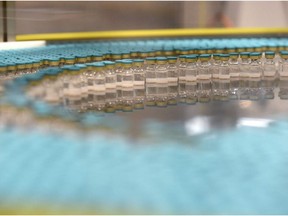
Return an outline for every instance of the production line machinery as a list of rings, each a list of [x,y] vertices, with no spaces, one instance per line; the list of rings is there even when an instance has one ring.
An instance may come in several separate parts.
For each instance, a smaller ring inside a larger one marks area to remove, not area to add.
[[[1,176],[0,181],[0,213],[35,214],[182,214],[287,214],[286,168],[288,148],[285,141],[287,136],[287,76],[286,59],[288,55],[285,35],[274,34],[244,37],[231,37],[226,37],[218,37],[176,38],[157,38],[85,41],[53,43],[49,42],[44,46],[0,51],[1,65],[0,146],[1,150],[0,157]]]

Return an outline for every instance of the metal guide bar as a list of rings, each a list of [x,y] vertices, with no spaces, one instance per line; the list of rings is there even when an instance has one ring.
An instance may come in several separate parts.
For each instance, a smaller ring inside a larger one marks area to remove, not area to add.
[[[288,35],[288,28],[197,28],[195,29],[169,29],[147,30],[132,30],[110,31],[86,32],[55,33],[39,34],[34,34],[16,35],[16,41],[42,40],[70,40],[105,39],[111,39],[134,38],[160,37],[186,37],[190,36],[194,37],[201,36],[213,37],[218,36],[237,36],[242,35],[246,36],[259,35],[274,35],[279,36]]]

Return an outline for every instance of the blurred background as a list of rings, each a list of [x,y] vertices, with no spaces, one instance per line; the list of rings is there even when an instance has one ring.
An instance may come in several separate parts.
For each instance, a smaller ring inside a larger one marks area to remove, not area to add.
[[[2,2],[2,8],[0,16],[6,17],[6,19],[1,21],[0,26],[2,32],[7,31],[9,41],[15,40],[15,35],[45,33],[94,31],[117,30],[148,29],[183,28],[235,27],[283,27],[287,26],[288,14],[287,15],[288,2],[276,1],[252,2],[246,1],[212,1],[208,2],[204,1],[137,1],[133,2],[117,1],[92,1],[87,2],[83,1],[76,1],[72,2],[68,1],[61,2],[51,1],[16,1],[18,2],[9,1],[7,2]],[[4,12],[3,7],[8,9]]]

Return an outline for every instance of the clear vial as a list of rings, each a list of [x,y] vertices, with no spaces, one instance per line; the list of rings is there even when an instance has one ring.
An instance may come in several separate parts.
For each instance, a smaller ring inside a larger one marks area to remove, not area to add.
[[[221,64],[219,68],[219,91],[220,99],[221,101],[225,101],[229,100],[230,88],[230,73],[229,54],[221,54],[220,56]]]
[[[115,70],[115,62],[107,61],[104,62],[105,66],[105,82],[106,96],[106,100],[105,111],[109,113],[112,113],[116,111],[116,107],[117,89],[116,87],[117,81]]]
[[[92,90],[88,92],[88,99],[90,95],[91,98],[92,96],[93,106],[95,107],[96,111],[100,111],[101,112],[105,110],[106,98],[106,79],[105,68],[105,64],[101,62],[98,62],[94,64],[94,68],[95,72],[94,75],[94,79],[93,88],[90,89]]]
[[[116,85],[117,91],[116,106],[116,110],[122,110],[123,103],[122,102],[122,86],[121,88],[123,69],[123,65],[122,60],[117,60],[115,61],[115,65],[116,81],[117,79]]]
[[[85,88],[83,88],[86,84],[86,78],[85,73],[88,69],[89,65],[83,64],[75,64],[75,66],[79,68],[79,72],[78,74],[77,81],[79,88],[79,93],[81,96],[81,105],[79,111],[80,112],[85,112],[87,109],[87,91],[85,91]]]
[[[144,108],[145,96],[145,77],[144,64],[144,60],[142,59],[134,59],[133,62],[132,66],[134,77],[134,108],[137,109],[142,109]]]
[[[220,100],[219,87],[219,68],[221,64],[220,55],[219,53],[215,53],[217,54],[213,54],[213,61],[211,61],[212,67],[212,96],[214,100]]]
[[[239,53],[233,52],[234,53],[229,53],[230,57],[229,63],[230,67],[230,94],[229,98],[233,100],[236,99],[238,99],[239,81],[240,72],[241,72],[240,68],[239,59]]]
[[[183,55],[179,56],[178,72],[179,76],[179,94],[179,102],[181,103],[185,103],[186,101],[186,83],[185,76],[187,64],[186,61],[186,55]]]
[[[32,64],[31,73],[35,73],[39,70],[40,66],[40,63],[37,61],[33,61]]]
[[[263,69],[261,59],[261,53],[259,52],[253,52],[249,54],[251,59],[249,78],[249,98],[252,100],[259,100],[261,95],[261,77],[262,79]]]
[[[68,72],[64,78],[63,89],[63,94],[64,106],[68,108],[69,110],[78,112],[80,110],[81,106],[82,99],[81,90],[81,84],[78,77],[80,72],[80,68],[74,66],[70,68],[69,67]]]
[[[76,60],[75,59],[74,57],[66,57],[65,60],[65,65],[74,65]],[[43,62],[43,67],[47,66],[46,61]]]
[[[86,67],[80,75],[79,78],[81,82],[81,95],[82,99],[81,108],[83,111],[87,111],[91,109],[92,107],[91,103],[89,103],[88,98],[88,81],[87,81],[89,76],[88,73],[91,73],[92,69],[92,65],[89,63],[90,64],[86,64]],[[61,77],[62,72],[59,76]]]
[[[185,86],[186,96],[185,100],[186,104],[195,104],[197,101],[197,83],[198,67],[197,62],[198,56],[196,55],[187,55],[186,58],[186,62],[185,81]]]
[[[130,60],[126,60],[124,61],[123,62],[123,69],[121,86],[122,92],[122,101],[123,107],[122,105],[122,110],[127,112],[132,111],[133,111],[134,101],[134,72],[132,68],[132,61]]]
[[[17,69],[17,68],[16,64],[12,63],[8,63],[7,65],[7,69],[5,75],[6,73],[5,80],[10,80],[18,76],[16,74],[15,76]]]
[[[95,86],[95,71],[93,66],[95,65],[91,64],[87,64],[87,68],[81,76],[81,80],[83,81],[83,85],[81,86],[82,104],[83,109],[87,110],[87,111],[95,109],[94,108],[94,97],[93,93]]]
[[[282,51],[280,52],[281,60],[279,66],[279,95],[280,99],[288,99],[288,51]]]
[[[200,63],[199,61],[199,67],[197,79],[197,89],[198,101],[201,102],[208,102],[210,101],[211,93],[211,85],[212,73],[212,69],[210,61],[211,55],[209,54],[203,54],[199,56]]]
[[[168,101],[168,105],[175,105],[177,104],[178,88],[178,76],[177,61],[177,57],[175,56],[169,56],[167,57],[168,61],[167,71],[168,83],[168,93],[167,97]]]
[[[276,75],[276,63],[274,59],[275,59],[275,52],[269,51],[267,52],[265,52],[265,60],[264,64],[263,73],[262,85],[261,85],[265,99],[273,99],[274,97],[274,91]]]
[[[242,52],[240,53],[241,63],[240,67],[239,84],[239,96],[241,100],[244,100],[249,99],[249,81],[250,65],[251,61],[249,55],[251,53],[247,52]]]
[[[48,63],[49,65],[49,67],[59,67],[60,61],[58,58],[50,58]],[[29,71],[26,72],[29,73]]]
[[[84,82],[82,86],[81,95],[82,93],[82,103],[84,103],[83,108],[87,110],[88,111],[95,111],[93,110],[100,112],[104,111],[105,107],[106,90],[105,85],[106,80],[104,71],[105,65],[104,63],[90,63],[82,75],[82,78]]]
[[[168,72],[167,68],[168,64],[167,59],[166,57],[157,57],[156,60],[156,65],[155,69],[156,73],[156,82],[157,87],[156,92],[157,95],[156,100],[156,105],[159,107],[166,107],[168,102],[168,97],[167,99],[168,91]]]
[[[33,69],[32,71],[33,66],[31,65],[33,65],[31,61],[30,61],[26,63],[25,66],[25,72],[26,74],[30,74],[33,73]]]
[[[21,63],[18,63],[16,66],[16,71],[14,71],[14,75],[15,77],[19,77],[25,74],[25,62]]]
[[[156,81],[156,73],[155,69],[156,63],[156,58],[152,57],[148,57],[147,56],[145,66],[144,64],[146,75],[146,105],[149,106],[155,106],[156,104],[156,96],[157,92]]]

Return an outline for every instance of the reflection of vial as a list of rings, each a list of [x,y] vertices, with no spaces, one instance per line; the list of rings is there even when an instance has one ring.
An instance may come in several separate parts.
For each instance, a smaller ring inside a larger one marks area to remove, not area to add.
[[[124,60],[126,61],[123,61],[123,68],[121,84],[122,94],[122,110],[125,111],[131,111],[133,110],[134,102],[134,75],[132,67],[132,61],[128,60]]]
[[[219,68],[219,90],[220,100],[225,101],[229,99],[230,85],[230,66],[228,60],[229,62],[229,54],[221,54],[220,56],[221,64]]]
[[[171,57],[167,57],[168,61],[167,71],[168,83],[168,96],[167,94],[168,100],[168,105],[173,105],[177,104],[178,88],[178,76],[177,61],[177,57],[173,56],[169,56]]]
[[[197,79],[197,89],[198,101],[201,102],[206,102],[210,101],[211,89],[211,78],[212,72],[211,65],[209,61],[211,57],[211,55],[209,54],[203,54],[199,56],[200,61]]]
[[[43,99],[45,95],[45,88],[43,88],[42,81],[43,83],[42,74],[40,77],[40,74],[37,78],[37,76],[32,79],[30,79],[29,83],[26,88],[26,95],[33,100],[43,100]],[[0,70],[1,72],[1,68],[0,66]],[[62,84],[61,87],[62,89]],[[61,100],[60,103],[61,105]],[[60,80],[59,78],[58,80]]]
[[[232,52],[234,53],[229,53],[230,57],[229,63],[230,65],[230,94],[229,98],[232,99],[238,99],[239,80],[240,72],[240,67],[238,59],[239,55],[238,53]]]
[[[156,101],[156,105],[160,107],[164,107],[167,106],[167,102],[168,86],[168,77],[167,62],[167,58],[165,57],[157,57],[156,60],[155,75],[156,73],[156,96],[157,94]]]
[[[261,53],[259,52],[252,52],[254,53],[250,53],[251,62],[250,66],[249,77],[249,98],[253,100],[256,100],[260,99],[261,91],[260,86],[261,88],[261,79],[263,72],[262,64],[260,60],[261,56]]]
[[[240,53],[241,63],[240,67],[239,84],[239,89],[240,99],[244,99],[244,100],[249,98],[249,80],[250,62],[251,62],[249,56],[250,53],[248,52],[242,52]]]
[[[153,106],[156,104],[155,100],[156,96],[156,79],[155,68],[155,64],[156,58],[152,57],[148,57],[147,59],[146,57],[145,73],[146,71],[146,105],[149,106]]]
[[[213,54],[212,69],[212,89],[213,99],[215,100],[219,100],[220,95],[219,94],[219,68],[221,64],[220,58],[220,54]]]
[[[186,61],[186,57],[185,55],[181,55],[179,58],[178,72],[179,74],[179,102],[181,103],[185,103],[186,99],[186,94],[185,77],[186,68],[187,64]]]
[[[132,66],[134,77],[134,108],[137,109],[142,109],[144,108],[145,92],[145,81],[144,64],[144,60],[142,59],[134,59],[133,62],[133,68]]]
[[[279,97],[282,99],[288,99],[288,51],[281,51],[280,53],[281,59],[279,67],[279,86],[280,90],[279,93]]]
[[[45,94],[44,101],[46,101],[48,103],[55,105],[60,105],[60,100],[57,89],[54,86],[55,82],[57,78],[57,74],[53,73],[51,75],[51,73],[49,74],[45,74],[42,81],[45,91],[44,96]]]
[[[186,56],[186,60],[187,66],[186,64],[185,81],[185,85],[186,97],[185,102],[188,104],[195,104],[197,101],[197,68],[198,70],[197,63],[197,55],[188,55]]]
[[[269,51],[271,52],[267,51],[269,52],[265,52],[266,61],[264,63],[263,73],[262,86],[264,97],[266,99],[273,99],[274,97],[274,89],[276,74],[276,65],[274,60],[275,56],[275,52]]]

